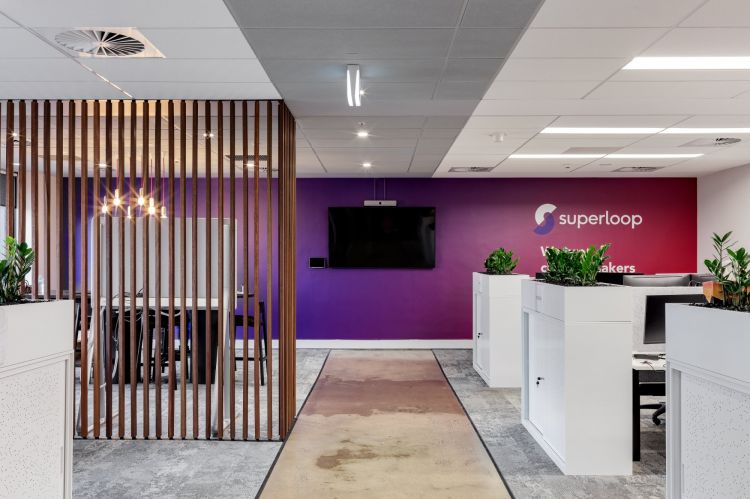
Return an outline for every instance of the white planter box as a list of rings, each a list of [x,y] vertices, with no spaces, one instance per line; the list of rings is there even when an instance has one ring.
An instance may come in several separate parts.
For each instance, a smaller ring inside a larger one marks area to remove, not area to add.
[[[750,488],[750,391],[750,314],[746,313],[669,303],[666,314],[667,394],[667,494],[669,498],[746,497]]]
[[[491,275],[483,273],[473,273],[473,366],[489,387],[521,387],[522,350],[521,345],[521,281],[529,279],[528,275],[515,274],[509,275]]]
[[[74,314],[72,301],[46,302],[0,306],[0,443],[0,497],[72,497],[73,385],[73,326]]]
[[[522,424],[564,473],[570,475],[632,475],[632,423],[631,419],[632,369],[632,294],[630,288],[620,286],[566,287],[531,280],[522,282],[523,336]]]

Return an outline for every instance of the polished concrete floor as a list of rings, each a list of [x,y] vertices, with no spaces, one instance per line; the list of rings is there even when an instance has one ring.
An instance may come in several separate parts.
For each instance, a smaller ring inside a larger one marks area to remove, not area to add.
[[[74,444],[74,497],[253,497],[257,492],[282,445],[277,442],[151,441],[90,441],[76,440]],[[471,350],[435,350],[436,355],[450,382],[516,498],[665,498],[665,425],[657,427],[650,422],[650,411],[643,411],[641,424],[643,459],[634,465],[634,475],[627,477],[573,477],[563,475],[523,428],[520,423],[520,389],[489,389],[472,369]],[[309,391],[325,361],[328,350],[298,350],[297,374],[299,407]]]

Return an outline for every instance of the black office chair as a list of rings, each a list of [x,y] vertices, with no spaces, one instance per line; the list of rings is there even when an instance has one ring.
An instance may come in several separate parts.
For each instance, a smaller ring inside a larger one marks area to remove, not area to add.
[[[660,396],[664,396],[666,392],[665,374],[664,371],[640,371],[639,375],[640,395]],[[652,415],[652,420],[654,424],[658,426],[662,421],[658,418],[666,412],[666,402],[660,402],[648,404],[640,404],[640,409],[653,409],[657,410]]]
[[[261,343],[260,344],[260,354],[259,358],[260,366],[260,375],[261,385],[265,385],[265,365],[268,352],[268,348],[266,336],[266,313],[264,301],[260,301],[259,303]],[[235,314],[235,327],[244,327],[244,316],[240,314]],[[255,328],[255,321],[253,315],[247,315],[248,323],[248,328]],[[243,361],[243,356],[239,356],[235,355],[235,371],[236,369],[236,361]],[[249,356],[248,359],[254,361],[254,356]],[[247,335],[247,331],[243,331],[243,334]],[[252,339],[248,335],[248,342]]]

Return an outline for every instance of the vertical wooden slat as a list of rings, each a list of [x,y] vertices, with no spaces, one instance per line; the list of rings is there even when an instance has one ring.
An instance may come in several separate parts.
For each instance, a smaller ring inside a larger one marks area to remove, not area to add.
[[[123,203],[118,209],[113,208],[111,216],[117,216],[119,237],[118,268],[119,283],[118,298],[119,298],[117,339],[118,347],[118,438],[123,439],[125,435],[125,339],[126,332],[125,327],[125,272],[126,268],[125,259],[125,207]],[[128,198],[125,188],[125,137],[124,132],[125,125],[124,121],[125,107],[123,100],[118,100],[117,128],[118,146],[117,161],[117,193],[122,202]]]
[[[192,216],[191,220],[192,226],[191,248],[192,252],[192,315],[191,338],[191,356],[192,392],[193,402],[192,406],[193,438],[197,440],[199,433],[198,399],[199,389],[197,346],[198,342],[197,338],[200,333],[197,329],[198,309],[198,260],[197,249],[198,227],[197,223],[198,215],[197,207],[198,199],[198,139],[199,107],[197,101],[193,101],[192,110],[192,159],[191,206]]]
[[[31,206],[32,216],[31,220],[32,238],[32,246],[37,252],[37,258],[34,259],[33,266],[32,295],[32,300],[37,300],[38,296],[39,264],[38,251],[39,247],[39,233],[38,212],[39,208],[38,195],[38,169],[39,143],[38,130],[39,126],[38,121],[38,100],[32,100],[31,105],[31,162],[30,166],[31,170]]]
[[[185,100],[180,100],[180,219],[180,346],[180,365],[181,369],[180,380],[180,402],[181,414],[180,437],[185,440],[187,434],[186,413],[186,406],[187,348],[188,344],[187,331],[187,316],[186,301],[187,285],[186,252],[187,248],[186,225],[186,163],[187,159],[186,148],[187,136],[186,132],[187,122],[186,114],[187,109]]]
[[[260,102],[256,100],[254,104],[254,148],[253,171],[253,229],[254,233],[253,250],[253,290],[254,304],[253,313],[254,321],[253,334],[254,338],[253,349],[254,389],[254,420],[255,439],[259,441],[260,435],[260,363],[259,347],[260,343],[259,282],[260,258],[259,197],[260,143]]]
[[[168,205],[168,254],[169,258],[168,273],[168,364],[168,439],[174,439],[174,423],[175,355],[174,335],[175,327],[174,316],[175,310],[174,306],[175,294],[175,248],[174,239],[175,235],[174,218],[175,214],[174,205],[174,163],[175,159],[174,140],[174,100],[169,100],[167,104],[168,110],[168,191],[167,195]]]
[[[162,257],[161,236],[161,206],[163,206],[161,166],[161,124],[162,118],[161,101],[156,99],[155,104],[154,129],[154,195],[157,211],[153,218],[155,233],[155,288],[154,292],[155,304],[154,345],[154,369],[155,377],[154,381],[155,395],[155,437],[160,440],[162,435],[161,362],[162,341],[161,336],[161,261]]]
[[[130,256],[130,305],[129,309],[130,321],[130,399],[131,403],[130,414],[131,422],[130,435],[133,440],[137,437],[138,414],[137,409],[138,402],[137,397],[138,364],[137,315],[135,300],[138,293],[136,278],[137,274],[136,243],[136,220],[138,216],[136,211],[137,207],[132,201],[137,199],[137,104],[136,100],[130,100],[130,171],[128,183],[129,199],[127,209],[131,210],[128,222],[130,234],[129,252]]]
[[[28,138],[26,123],[26,104],[24,100],[20,100],[18,104],[19,118],[18,130],[19,134],[19,157],[17,198],[18,206],[18,223],[17,238],[21,241],[27,241],[26,226],[26,183],[27,179],[26,174],[26,146]]]
[[[243,227],[243,237],[240,246],[243,256],[243,304],[242,308],[243,314],[243,416],[243,440],[248,440],[248,428],[249,422],[248,405],[249,401],[248,392],[249,379],[248,372],[248,298],[249,276],[248,244],[249,240],[248,199],[248,167],[247,163],[248,153],[248,108],[247,101],[242,101],[242,169],[243,173],[242,182],[242,205]]]
[[[230,174],[229,212],[230,220],[230,247],[229,256],[230,260],[229,267],[230,271],[229,298],[229,338],[232,343],[231,350],[231,357],[227,360],[232,363],[230,382],[230,439],[234,440],[236,436],[235,391],[235,352],[236,326],[235,322],[236,298],[236,249],[236,209],[235,204],[236,200],[235,169],[235,142],[236,136],[235,131],[236,127],[235,102],[230,100],[230,126],[229,155],[231,159],[229,164]]]
[[[75,254],[76,250],[75,239],[75,221],[76,205],[75,201],[76,171],[76,144],[75,140],[76,118],[76,102],[73,100],[68,100],[68,156],[67,167],[68,189],[67,204],[68,210],[67,229],[68,243],[67,249],[68,269],[68,295],[69,299],[74,299],[76,294],[76,286],[75,277],[76,261]]]
[[[13,196],[14,174],[15,167],[14,162],[14,149],[16,140],[24,140],[15,128],[14,102],[9,99],[6,103],[6,179],[6,233],[10,236],[15,236],[14,225],[14,200]]]
[[[26,148],[28,135],[27,132],[26,113],[27,115],[26,102],[23,100],[19,100],[19,133],[20,139],[19,146],[18,191],[18,211],[19,215],[18,226],[18,236],[20,241],[27,241],[26,226],[26,195],[27,178],[26,174],[27,160]]]
[[[219,440],[223,439],[223,407],[224,399],[223,395],[224,385],[224,340],[225,334],[224,327],[225,323],[224,310],[224,235],[223,231],[224,213],[223,130],[223,103],[220,99],[217,103],[217,162],[218,196],[217,206],[218,210],[218,252],[217,279],[218,283],[217,290],[218,294],[217,327],[218,340],[217,353],[218,358],[217,367],[217,432]]]
[[[100,437],[101,407],[100,393],[101,389],[101,357],[100,353],[101,345],[101,311],[100,304],[101,290],[100,253],[101,249],[100,238],[100,208],[101,204],[100,189],[100,170],[99,166],[100,158],[100,101],[95,100],[93,106],[93,141],[94,181],[92,194],[93,198],[93,266],[94,277],[93,284],[93,301],[92,314],[94,318],[94,359],[93,363],[94,377],[93,411],[94,425],[93,431],[95,439]]]
[[[266,273],[266,333],[265,342],[266,346],[267,390],[267,440],[273,439],[273,373],[272,366],[273,350],[272,345],[273,319],[273,228],[272,224],[273,218],[272,200],[273,142],[273,101],[267,101],[267,110],[266,137],[267,141],[266,152],[267,156],[266,199],[266,225],[267,229],[266,238],[266,254],[267,258]]]
[[[150,118],[149,101],[144,100],[142,115],[142,184],[146,202],[142,211],[142,227],[143,255],[142,259],[143,281],[143,290],[142,294],[143,300],[142,315],[143,375],[143,430],[144,438],[148,439],[150,435],[150,376],[151,354],[151,336],[149,316],[150,274],[149,220],[147,212],[149,200],[153,194],[149,183],[150,179],[150,167],[149,163],[150,141],[149,122]]]
[[[44,223],[44,249],[45,261],[44,296],[45,300],[50,300],[51,274],[51,225],[51,182],[50,178],[51,160],[51,104],[49,100],[44,100],[44,139],[43,148],[44,176],[44,204],[45,208]]]
[[[55,176],[56,186],[55,190],[57,201],[56,212],[57,238],[58,244],[62,244],[64,237],[64,214],[63,203],[64,199],[63,182],[64,148],[64,108],[62,100],[56,100],[56,160]],[[57,255],[57,278],[58,276],[56,299],[63,299],[64,284],[65,254],[58,245],[56,253]]]
[[[205,329],[205,353],[206,357],[205,368],[205,405],[206,409],[205,438],[210,440],[211,434],[211,389],[212,339],[211,300],[212,296],[211,275],[211,245],[212,241],[211,232],[211,158],[211,101],[205,101],[205,127],[207,136],[205,142],[205,161],[206,165],[205,184],[206,228],[205,236],[206,250],[206,296]]]
[[[80,237],[81,244],[80,263],[81,300],[80,304],[81,328],[81,354],[80,391],[81,395],[79,408],[80,416],[80,436],[86,439],[88,435],[88,378],[89,374],[88,365],[88,330],[89,322],[88,269],[89,257],[88,220],[89,216],[88,201],[88,102],[84,99],[81,103],[81,137],[80,141],[81,171]],[[32,117],[35,112],[32,105]]]
[[[104,215],[106,249],[107,253],[105,262],[106,268],[105,313],[105,363],[106,369],[105,373],[106,391],[106,435],[108,439],[112,439],[113,423],[113,375],[112,352],[113,333],[112,329],[113,323],[113,310],[112,306],[113,298],[113,270],[112,223],[111,206],[110,213]],[[113,166],[112,149],[112,101],[108,99],[105,103],[105,161],[106,175],[104,196],[108,197],[112,191],[112,170]]]

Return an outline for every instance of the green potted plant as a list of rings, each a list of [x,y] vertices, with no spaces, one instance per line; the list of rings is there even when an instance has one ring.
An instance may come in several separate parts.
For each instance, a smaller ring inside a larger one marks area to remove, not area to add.
[[[4,258],[0,260],[0,304],[18,303],[24,301],[24,297],[28,290],[28,285],[26,281],[26,277],[31,270],[35,258],[35,254],[32,248],[25,242],[19,243],[13,236],[8,236],[5,240],[5,251]]]
[[[750,311],[750,254],[744,247],[734,248],[735,244],[731,239],[732,231],[722,235],[714,233],[712,237],[712,241],[715,253],[714,258],[703,260],[707,269],[716,279],[703,284],[704,293],[709,304],[722,308],[740,311]]]
[[[513,273],[520,261],[512,252],[503,248],[498,248],[490,253],[484,262],[485,272],[474,272],[473,277],[473,363],[475,369],[490,387],[520,387],[521,379],[521,351],[520,336],[521,282],[528,279],[528,275]]]

